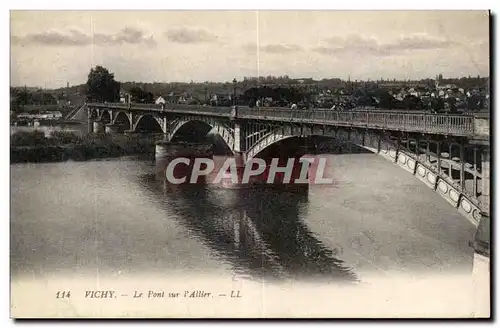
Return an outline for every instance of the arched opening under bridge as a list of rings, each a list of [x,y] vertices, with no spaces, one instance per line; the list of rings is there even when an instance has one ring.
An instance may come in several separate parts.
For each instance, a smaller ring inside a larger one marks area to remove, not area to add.
[[[113,123],[119,125],[120,125],[122,130],[129,130],[132,128],[130,120],[128,116],[125,112],[121,111],[116,115],[116,116]]]
[[[102,114],[101,115],[101,121],[106,124],[106,123],[110,123],[111,121],[111,116],[108,110],[104,110]]]
[[[230,139],[229,132],[227,129],[220,126],[213,126],[207,122],[195,120],[191,120],[186,122],[181,122],[175,127],[170,139],[172,142],[176,142],[211,143],[215,146],[213,150],[215,155],[231,155],[232,153],[230,146],[228,144],[228,140]]]
[[[135,132],[142,133],[163,133],[162,127],[160,125],[153,115],[145,115],[141,117],[140,117],[135,127]]]

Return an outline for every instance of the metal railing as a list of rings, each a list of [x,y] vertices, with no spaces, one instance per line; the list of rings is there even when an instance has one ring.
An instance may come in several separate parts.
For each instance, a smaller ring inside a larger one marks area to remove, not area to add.
[[[450,115],[422,113],[411,113],[384,111],[366,111],[362,110],[342,111],[320,110],[302,110],[280,109],[278,110],[269,108],[253,109],[242,108],[238,110],[238,117],[241,118],[285,121],[292,122],[300,122],[322,124],[372,128],[413,132],[418,132],[435,133],[453,135],[473,135],[474,131],[474,117],[469,115]]]
[[[237,118],[288,122],[307,123],[327,125],[334,125],[415,132],[465,136],[474,136],[474,115],[460,115],[438,114],[395,111],[373,110],[361,110],[339,111],[319,109],[301,110],[284,108],[264,107],[253,108],[245,107],[238,107]],[[232,107],[217,107],[198,105],[185,105],[179,104],[162,106],[155,104],[127,104],[105,103],[88,103],[90,107],[117,109],[128,109],[132,111],[142,111],[169,112],[227,117],[231,117]]]

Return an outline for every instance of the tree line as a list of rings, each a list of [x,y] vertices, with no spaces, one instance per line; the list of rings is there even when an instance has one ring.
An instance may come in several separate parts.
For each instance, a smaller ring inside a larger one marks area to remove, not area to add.
[[[10,87],[10,110],[15,112],[19,112],[23,110],[25,106],[36,105],[56,105],[57,101],[56,97],[52,93],[41,90],[29,90],[26,88],[18,88]]]
[[[274,106],[286,106],[292,103],[302,103],[308,106],[320,106],[328,108],[340,102],[352,102],[354,106],[372,106],[390,109],[426,109],[431,108],[439,111],[447,107],[452,110],[456,109],[455,99],[434,98],[426,101],[411,95],[406,95],[403,100],[398,100],[385,89],[378,86],[378,81],[357,82],[343,81],[337,78],[327,79],[316,81],[310,78],[302,79],[292,79],[287,76],[246,77],[241,81],[230,83],[205,82],[199,83],[147,83],[127,82],[121,83],[116,80],[114,74],[102,66],[97,66],[89,71],[85,85],[73,87],[74,90],[83,91],[87,101],[108,102],[120,102],[120,90],[127,90],[130,95],[132,102],[143,103],[153,103],[156,97],[160,95],[166,96],[172,93],[176,94],[190,95],[198,103],[210,103],[210,95],[220,93],[233,96],[229,104],[234,103],[234,97],[237,104],[254,105],[258,99],[271,99]],[[20,88],[11,88],[11,110],[20,111],[26,105],[48,105],[57,103],[57,95],[70,91],[65,89],[59,89],[51,92],[40,90],[35,92]],[[439,80],[441,84],[455,84],[459,86],[486,86],[489,82],[489,78],[479,77],[466,77],[458,79],[444,79],[440,75]],[[472,96],[467,99],[467,107],[472,109],[484,107],[484,100],[477,96]],[[331,99],[321,103],[315,103],[313,98],[324,90],[331,91]],[[417,82],[432,85],[435,81],[431,79],[424,79]],[[344,94],[349,94],[349,100],[345,98]],[[386,82],[382,78],[379,82]]]

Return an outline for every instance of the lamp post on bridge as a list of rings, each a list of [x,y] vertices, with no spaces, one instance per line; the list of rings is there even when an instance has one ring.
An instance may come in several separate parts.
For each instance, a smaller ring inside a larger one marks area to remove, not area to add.
[[[235,77],[232,82],[233,84],[233,105],[236,106],[236,85],[237,81]]]

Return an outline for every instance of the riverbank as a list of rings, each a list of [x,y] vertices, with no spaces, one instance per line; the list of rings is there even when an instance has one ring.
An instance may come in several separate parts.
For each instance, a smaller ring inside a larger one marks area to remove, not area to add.
[[[33,131],[19,131],[11,134],[11,163],[42,162],[57,162],[70,160],[81,161],[93,159],[118,157],[122,156],[145,155],[154,157],[156,141],[161,139],[163,135],[145,134],[86,134],[67,131],[53,131],[49,133],[39,130]],[[316,146],[308,149],[309,154],[331,154],[362,153],[370,152],[356,145],[349,145],[331,138],[315,137],[313,142]]]
[[[92,159],[107,158],[136,155],[149,155],[154,156],[155,146],[155,141],[161,137],[154,135],[145,135],[141,134],[133,135],[127,135],[119,134],[113,135],[95,134],[79,135],[69,132],[62,132],[58,131],[54,132],[48,137],[42,131],[34,131],[32,132],[17,132],[11,136],[10,163],[15,163],[38,162],[57,162],[70,160],[79,161],[83,161]]]

